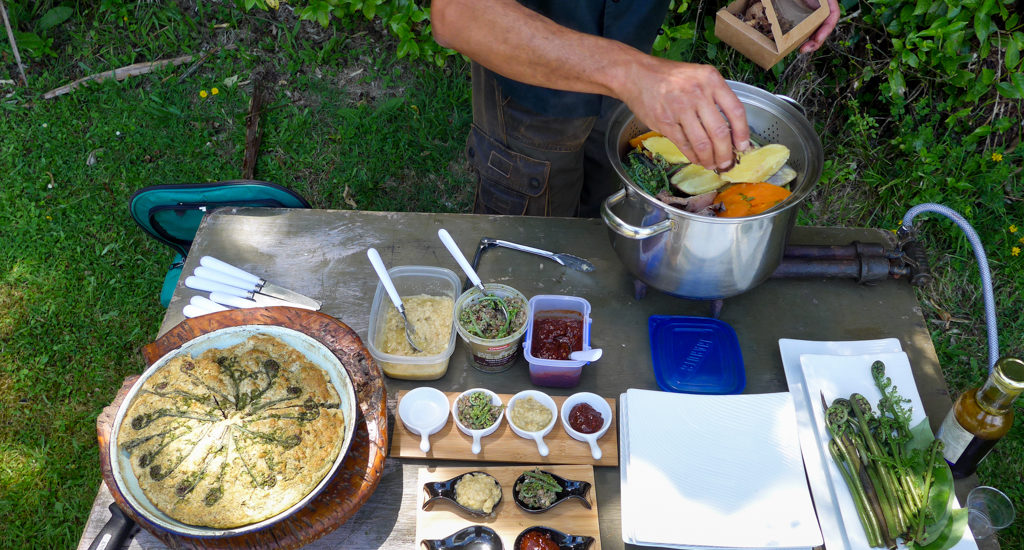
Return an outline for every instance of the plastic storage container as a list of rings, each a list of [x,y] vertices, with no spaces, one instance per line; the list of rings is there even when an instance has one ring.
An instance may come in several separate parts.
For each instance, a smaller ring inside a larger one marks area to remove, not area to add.
[[[527,311],[527,322],[521,328],[505,338],[497,339],[484,339],[470,333],[464,329],[458,321],[459,311],[465,306],[475,303],[482,295],[477,287],[472,287],[459,297],[455,304],[456,330],[469,347],[470,363],[476,368],[484,372],[493,373],[502,372],[511,368],[517,356],[518,349],[528,325],[531,312]],[[484,283],[484,288],[487,293],[503,298],[517,297],[526,303],[526,297],[517,290],[509,286],[497,283]]]
[[[533,331],[534,322],[538,317],[551,316],[557,317],[562,316],[569,317],[582,316],[583,325],[582,350],[591,350],[590,343],[591,307],[588,301],[580,297],[553,295],[537,295],[529,300],[531,315],[527,327],[526,338],[524,345],[524,353],[528,362],[531,382],[536,385],[552,387],[574,387],[579,383],[585,361],[555,360],[534,357],[532,353]]]
[[[650,316],[649,321],[650,341],[655,378],[659,387],[664,391],[704,394],[741,394],[745,386],[745,373],[744,364],[736,332],[730,325],[719,320],[711,318],[680,316]]]
[[[380,349],[380,341],[385,322],[385,313],[388,308],[394,308],[382,284],[378,283],[369,318],[367,345],[368,349],[381,368],[385,375],[394,378],[417,380],[434,380],[442,377],[446,373],[450,358],[455,349],[456,331],[452,328],[447,346],[443,352],[433,355],[416,355],[406,356],[387,353]],[[449,269],[429,266],[398,266],[387,271],[404,302],[407,297],[416,295],[445,296],[455,301],[460,293],[461,282],[457,275]]]

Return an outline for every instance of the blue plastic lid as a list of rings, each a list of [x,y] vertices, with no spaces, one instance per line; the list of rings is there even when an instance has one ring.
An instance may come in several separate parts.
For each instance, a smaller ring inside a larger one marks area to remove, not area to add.
[[[678,316],[650,316],[649,321],[649,330],[654,372],[658,386],[664,391],[705,394],[740,394],[745,386],[745,373],[743,360],[736,333],[730,325],[713,318]]]

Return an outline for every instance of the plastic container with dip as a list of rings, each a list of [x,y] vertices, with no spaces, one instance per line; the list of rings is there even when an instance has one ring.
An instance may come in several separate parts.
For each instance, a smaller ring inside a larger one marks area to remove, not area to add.
[[[476,287],[472,287],[461,295],[455,303],[455,326],[458,333],[468,347],[471,358],[470,363],[479,370],[490,373],[499,373],[511,368],[519,350],[519,346],[527,329],[528,321],[517,330],[508,336],[500,339],[485,339],[470,333],[462,327],[459,321],[459,313],[466,306],[475,303],[482,297],[482,293]],[[484,287],[487,293],[503,298],[518,297],[526,304],[528,303],[524,295],[511,287],[496,283],[484,283]],[[526,313],[529,321],[530,315],[529,308]]]
[[[387,309],[395,309],[382,285],[378,283],[371,309],[366,342],[368,350],[386,375],[393,378],[416,380],[435,380],[445,375],[456,341],[455,330],[450,330],[450,334],[442,351],[434,354],[399,355],[382,351],[382,347]],[[417,295],[440,296],[451,298],[454,302],[459,294],[461,282],[457,275],[449,269],[430,266],[400,266],[387,270],[409,313],[408,297]],[[418,331],[424,331],[409,315]]]
[[[582,320],[582,351],[591,349],[590,344],[591,306],[586,299],[573,296],[545,295],[536,295],[529,302],[531,315],[527,328],[524,351],[528,363],[531,382],[536,385],[552,387],[573,387],[579,384],[583,366],[588,362],[582,361],[545,359],[533,356],[534,323],[539,319],[552,318],[561,319]]]

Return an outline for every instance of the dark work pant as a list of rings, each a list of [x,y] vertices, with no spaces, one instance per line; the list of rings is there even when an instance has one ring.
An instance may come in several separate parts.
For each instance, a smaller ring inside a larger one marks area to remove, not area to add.
[[[595,217],[599,215],[601,202],[622,186],[611,167],[605,149],[605,138],[608,116],[619,102],[605,97],[601,116],[580,118],[546,117],[525,108],[503,94],[497,82],[490,73],[473,62],[473,122],[467,142],[466,154],[472,168],[478,174],[474,212],[488,214]]]

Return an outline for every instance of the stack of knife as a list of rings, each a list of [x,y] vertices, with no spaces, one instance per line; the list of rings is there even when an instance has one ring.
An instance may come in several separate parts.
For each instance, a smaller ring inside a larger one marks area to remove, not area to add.
[[[185,287],[210,293],[209,297],[194,296],[183,309],[184,316],[191,318],[210,313],[231,309],[276,306],[286,306],[318,311],[322,306],[322,302],[269,282],[258,276],[210,256],[205,256],[200,259],[200,266],[196,267],[194,274],[186,278]]]

